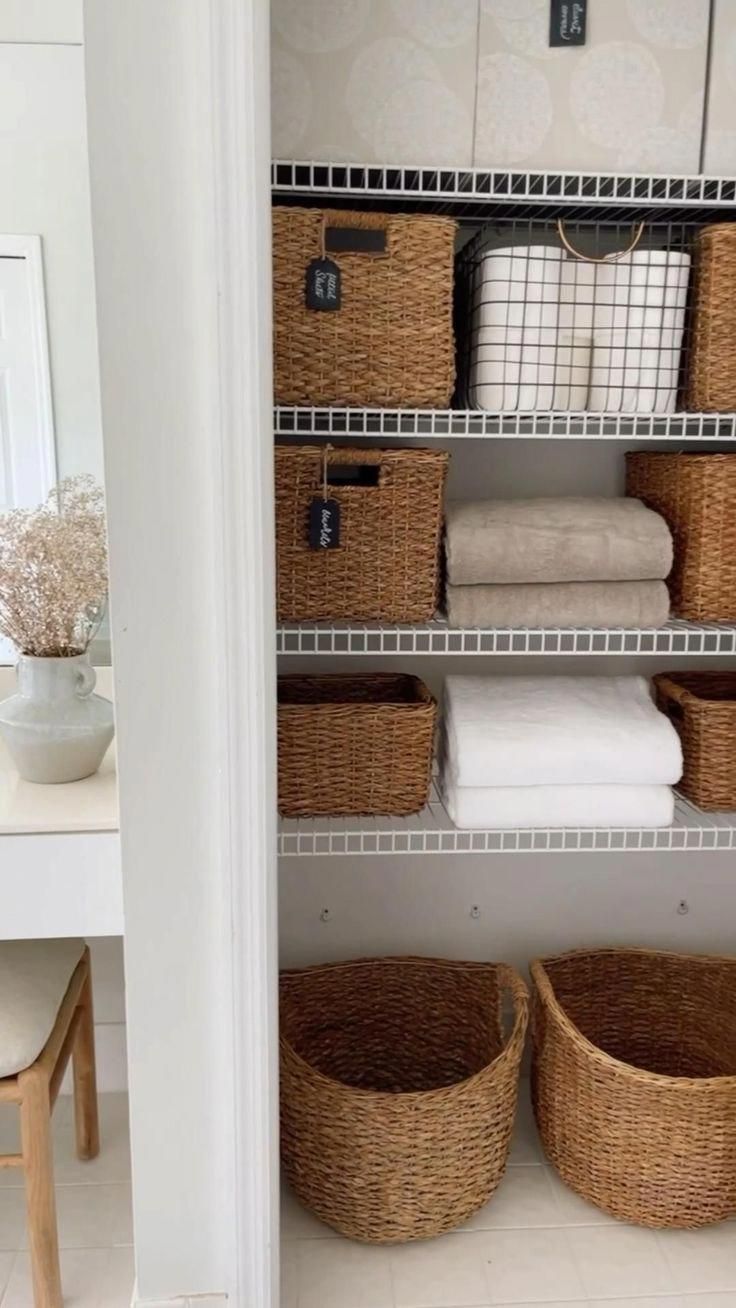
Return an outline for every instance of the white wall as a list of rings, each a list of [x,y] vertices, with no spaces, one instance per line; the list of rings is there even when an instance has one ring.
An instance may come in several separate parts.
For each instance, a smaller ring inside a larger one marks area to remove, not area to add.
[[[102,448],[86,130],[83,50],[81,44],[81,0],[0,0],[0,175],[4,180],[0,193],[0,230],[4,233],[33,233],[42,235],[58,464],[61,475],[89,472],[102,480]]]
[[[102,446],[86,123],[81,0],[0,0],[0,175],[4,180],[0,193],[0,233],[37,233],[42,236],[55,424],[60,476],[90,472],[102,481]],[[123,956],[121,940],[91,941],[95,989],[99,1077],[102,1090],[119,1090],[126,1086]]]
[[[697,952],[733,953],[733,923],[736,919],[736,888],[733,853],[664,853],[428,856],[416,857],[291,858],[280,861],[280,948],[283,967],[362,956],[413,953],[461,958],[503,960],[524,969],[531,958],[571,948],[600,945],[639,945]],[[688,913],[677,912],[682,900],[688,903]],[[480,917],[470,917],[473,905],[480,907]],[[329,921],[320,920],[324,908],[329,909]]]

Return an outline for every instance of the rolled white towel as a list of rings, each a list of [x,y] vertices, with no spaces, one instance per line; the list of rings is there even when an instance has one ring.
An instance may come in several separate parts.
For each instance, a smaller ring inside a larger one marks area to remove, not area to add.
[[[674,816],[674,794],[668,786],[611,785],[461,787],[448,785],[444,797],[447,811],[455,826],[461,829],[503,830],[560,827],[650,828],[671,826]]]
[[[648,681],[643,677],[502,676],[476,677],[450,676],[445,681],[445,749],[444,768],[448,782],[470,787],[598,784],[673,785],[682,775],[682,752],[679,738],[668,718],[655,707]]]

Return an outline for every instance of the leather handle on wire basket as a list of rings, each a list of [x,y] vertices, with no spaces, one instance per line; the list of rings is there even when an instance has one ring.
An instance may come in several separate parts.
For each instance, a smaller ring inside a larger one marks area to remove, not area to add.
[[[563,219],[557,219],[557,231],[563,246],[576,258],[588,262],[601,264],[615,262],[625,257],[634,251],[641,241],[645,228],[645,223],[642,221],[637,224],[633,232],[632,239],[628,247],[620,251],[615,251],[603,256],[598,257],[585,254],[574,247],[565,233]]]

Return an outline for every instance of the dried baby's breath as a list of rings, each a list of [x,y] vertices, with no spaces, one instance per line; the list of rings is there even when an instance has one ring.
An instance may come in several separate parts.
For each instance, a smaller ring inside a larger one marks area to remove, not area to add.
[[[33,510],[12,510],[0,516],[0,631],[12,640],[22,654],[42,657],[69,656],[85,653],[102,619],[107,595],[107,550],[103,492],[92,477],[67,478],[56,486],[43,506]]]

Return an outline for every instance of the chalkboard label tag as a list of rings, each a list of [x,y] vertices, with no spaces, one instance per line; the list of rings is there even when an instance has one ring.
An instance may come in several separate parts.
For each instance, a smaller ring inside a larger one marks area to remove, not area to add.
[[[334,261],[326,258],[312,260],[307,268],[306,279],[306,307],[312,310],[331,311],[338,310],[341,306],[341,282],[340,269]]]
[[[339,547],[340,541],[340,503],[333,499],[325,499],[320,496],[313,499],[310,504],[309,523],[309,547],[314,550],[335,549]]]
[[[555,47],[586,45],[586,22],[587,0],[551,0],[550,46]]]

